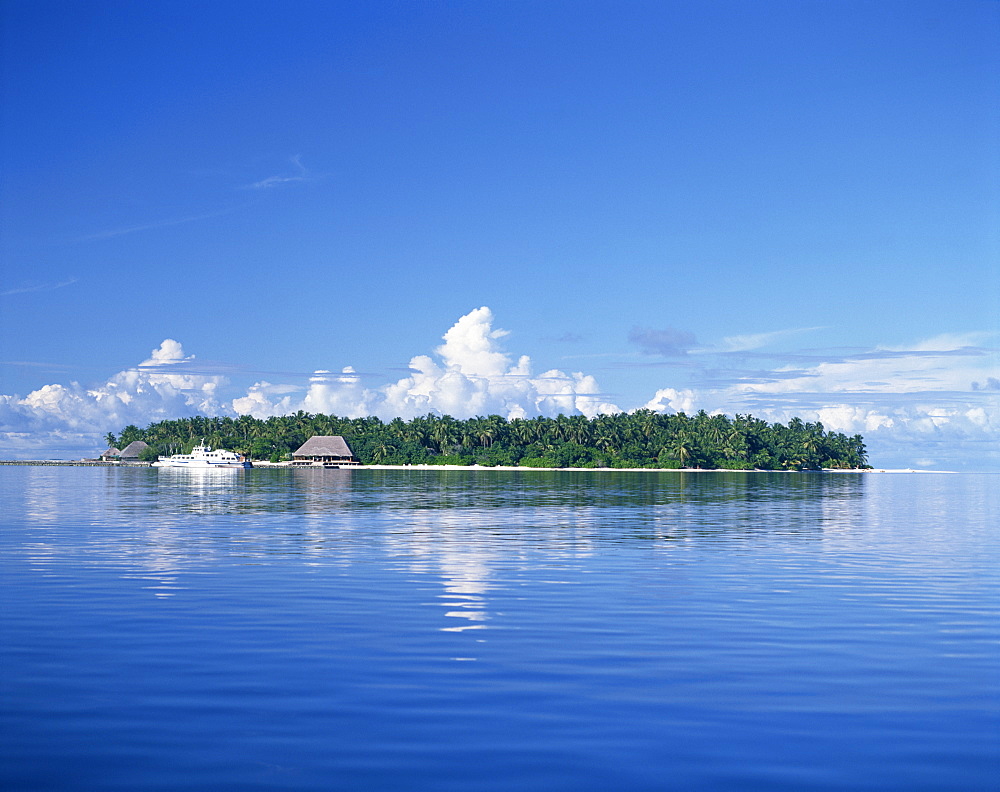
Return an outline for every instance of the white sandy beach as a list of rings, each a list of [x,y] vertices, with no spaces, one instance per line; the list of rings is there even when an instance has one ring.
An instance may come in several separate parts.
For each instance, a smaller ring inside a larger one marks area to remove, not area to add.
[[[802,471],[786,470],[768,470],[764,469],[744,470],[689,468],[649,468],[571,467],[558,468],[552,467],[458,465],[442,465],[424,464],[406,465],[366,464],[358,467],[370,470],[409,470],[508,471],[589,472],[620,472],[673,473],[796,473]],[[866,469],[862,470],[822,469],[826,473],[950,473],[955,471],[947,471],[912,469]],[[265,461],[253,461],[254,467],[293,467],[290,462],[273,463]],[[325,469],[320,466],[300,466],[300,469]],[[352,469],[352,466],[339,469]]]

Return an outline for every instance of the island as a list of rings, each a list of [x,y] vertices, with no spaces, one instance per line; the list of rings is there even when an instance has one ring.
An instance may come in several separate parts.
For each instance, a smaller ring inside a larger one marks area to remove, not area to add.
[[[143,429],[132,424],[105,437],[109,447],[124,448],[139,440],[148,445],[145,456],[187,453],[204,438],[212,447],[232,449],[254,460],[291,461],[293,453],[314,436],[341,436],[361,464],[398,465],[464,465],[548,468],[612,468],[774,470],[870,469],[862,435],[849,436],[794,417],[786,424],[768,422],[749,415],[658,413],[642,408],[634,412],[587,417],[578,415],[508,419],[495,414],[460,420],[448,415],[430,414],[408,420],[396,418],[386,422],[374,416],[351,418],[303,412],[266,418],[198,416],[155,422]]]

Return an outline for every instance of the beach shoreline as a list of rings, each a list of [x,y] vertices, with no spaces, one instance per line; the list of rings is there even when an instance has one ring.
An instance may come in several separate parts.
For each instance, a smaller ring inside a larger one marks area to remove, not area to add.
[[[294,466],[289,462],[253,461],[253,469],[287,468],[314,470],[332,469],[345,470],[356,469],[375,470],[422,471],[442,470],[455,471],[506,471],[521,472],[528,471],[557,472],[630,472],[653,473],[831,473],[953,473],[957,471],[916,469],[883,469],[879,468],[855,469],[826,468],[818,470],[784,470],[762,469],[735,470],[723,468],[621,468],[599,467],[561,467],[498,466],[464,465],[442,465],[424,464],[402,465],[371,464],[333,468],[324,468],[320,466]],[[0,466],[44,466],[126,468],[151,467],[151,462],[108,462],[92,460],[0,460]]]
[[[955,472],[946,471],[911,469],[848,469],[826,468],[819,470],[786,470],[764,469],[735,470],[723,468],[622,468],[600,467],[560,467],[452,465],[418,464],[403,465],[373,464],[326,469],[355,469],[417,471],[445,470],[456,471],[511,471],[515,472],[532,471],[555,472],[633,472],[656,473],[839,473],[922,473]],[[254,468],[289,468],[294,466],[287,462],[274,463],[263,461],[253,461]],[[319,466],[303,465],[296,469],[325,469]]]

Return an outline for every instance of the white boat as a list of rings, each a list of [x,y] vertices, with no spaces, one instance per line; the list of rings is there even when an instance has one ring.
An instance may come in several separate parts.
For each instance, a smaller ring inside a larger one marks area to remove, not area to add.
[[[198,469],[248,469],[252,467],[250,460],[231,451],[220,449],[214,450],[204,444],[204,438],[201,445],[195,446],[190,454],[177,454],[167,457],[160,456],[152,466],[157,467]]]

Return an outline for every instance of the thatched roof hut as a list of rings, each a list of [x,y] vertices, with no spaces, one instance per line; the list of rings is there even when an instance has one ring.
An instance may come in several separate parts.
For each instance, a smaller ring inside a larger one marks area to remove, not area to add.
[[[123,449],[121,450],[119,455],[122,461],[138,461],[140,453],[145,449],[149,447],[148,444],[140,440],[138,440],[131,443]]]
[[[293,454],[293,464],[333,463],[351,465],[357,465],[359,462],[342,436],[325,436],[317,435],[310,438],[298,449]]]

